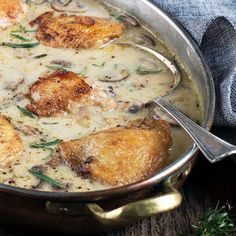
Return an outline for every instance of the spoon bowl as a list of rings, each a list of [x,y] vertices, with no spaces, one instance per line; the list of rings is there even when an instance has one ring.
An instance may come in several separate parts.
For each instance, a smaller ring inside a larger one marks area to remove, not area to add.
[[[178,69],[175,64],[165,57],[159,53],[154,50],[147,47],[143,46],[130,42],[119,42],[118,45],[125,46],[131,46],[149,53],[154,56],[165,64],[173,74],[175,79],[173,86],[167,92],[167,93],[160,97],[154,98],[147,103],[155,103],[167,112],[170,116],[174,118],[182,128],[186,131],[196,144],[208,160],[212,163],[214,163],[222,160],[226,157],[236,153],[236,146],[233,145],[219,138],[203,128],[190,119],[167,101],[165,101],[165,97],[178,87],[181,80],[181,77]],[[141,105],[143,106],[146,105],[146,102]]]
[[[170,89],[166,92],[167,93],[161,96],[165,96],[169,94],[174,90],[176,89],[176,88],[179,84],[181,80],[180,72],[179,71],[175,64],[161,54],[150,48],[137,44],[130,42],[120,42],[115,44],[128,47],[133,47],[146,52],[150,54],[159,60],[171,71],[174,76],[174,82]]]

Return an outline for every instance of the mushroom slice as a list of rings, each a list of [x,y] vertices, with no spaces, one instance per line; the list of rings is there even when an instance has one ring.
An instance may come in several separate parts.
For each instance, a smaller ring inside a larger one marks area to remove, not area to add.
[[[7,28],[7,27],[19,22],[27,11],[27,6],[23,0],[0,0],[0,31],[1,31]]]
[[[119,64],[116,64],[112,69],[112,71],[110,71],[106,72],[106,75],[105,75],[101,78],[98,79],[99,81],[109,83],[116,82],[120,82],[129,78],[130,74],[129,70],[124,66]]]
[[[7,118],[3,116],[0,116],[0,167],[2,168],[6,167],[17,159],[17,154],[18,154],[22,151],[23,147],[23,146],[22,142],[15,129]]]
[[[80,13],[82,13],[86,11],[86,10],[85,6],[77,0],[54,0],[51,2],[51,6],[55,11],[62,12]]]
[[[36,38],[43,44],[55,48],[83,48],[85,49],[95,47],[100,47],[113,40],[117,38],[121,37],[125,30],[125,25],[108,19],[86,16],[78,16],[72,15],[62,14],[58,16],[54,16],[53,12],[46,12],[31,22],[32,26],[36,24],[39,26],[37,31]]]
[[[40,5],[44,3],[48,2],[48,0],[34,0],[34,2],[33,3],[37,5]]]
[[[163,165],[165,160],[168,156],[168,150],[171,144],[171,134],[169,125],[165,122],[160,120],[155,122],[154,127],[148,128],[142,128],[132,127],[128,128],[122,127],[109,129],[77,140],[64,142],[59,145],[59,153],[66,163],[79,175],[85,178],[89,178],[93,180],[113,186],[117,186],[126,185],[144,179],[158,171]]]

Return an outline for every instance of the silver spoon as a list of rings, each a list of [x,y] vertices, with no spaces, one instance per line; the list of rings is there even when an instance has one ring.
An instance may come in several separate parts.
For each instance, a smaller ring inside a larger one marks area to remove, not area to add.
[[[236,146],[233,145],[223,140],[212,134],[194,122],[182,113],[172,105],[164,100],[164,96],[162,97],[158,97],[147,103],[151,102],[158,105],[162,108],[177,121],[180,125],[190,136],[197,145],[202,152],[211,163],[214,163],[220,161],[226,157],[236,153]],[[181,78],[180,74],[176,66],[169,60],[162,55],[155,51],[149,48],[130,42],[121,42],[117,45],[130,46],[143,50],[153,55],[167,66],[175,76],[175,81],[174,85],[168,92],[165,96],[169,94],[179,85]]]

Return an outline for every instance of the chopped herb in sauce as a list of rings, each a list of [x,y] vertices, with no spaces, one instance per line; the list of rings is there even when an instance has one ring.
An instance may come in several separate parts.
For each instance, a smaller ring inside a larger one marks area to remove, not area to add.
[[[54,149],[50,148],[47,148],[45,149],[49,151],[49,154],[44,158],[41,160],[46,160],[50,159],[53,155],[54,153]]]
[[[105,66],[106,62],[104,62],[100,65],[96,64],[91,64],[96,67],[103,68]]]
[[[51,70],[55,70],[56,72],[56,70],[67,71],[68,69],[68,67],[63,66],[61,66],[57,65],[59,66],[53,65],[46,65],[47,68]]]
[[[62,142],[62,140],[58,139],[56,139],[56,140],[48,142],[44,142],[40,143],[36,144],[38,143],[34,143],[29,146],[32,148],[47,148],[47,147],[56,145]]]
[[[124,15],[118,15],[114,17],[116,18],[115,19],[119,21],[124,21],[125,17]]]
[[[62,143],[62,140],[56,139],[56,140],[49,142],[36,143],[30,144],[30,148],[42,148],[49,151],[49,155],[48,153],[47,157],[46,157],[41,160],[46,160],[50,159],[53,155],[54,153],[54,149],[49,147],[52,146],[59,144],[61,141]]]
[[[25,42],[27,42],[32,41],[30,39],[26,39],[26,38],[14,33],[11,33],[10,35],[15,38]]]
[[[157,74],[163,71],[161,70],[163,69],[156,70],[152,70],[145,68],[145,67],[140,65],[137,69],[136,72],[138,74],[144,76],[144,75]]]
[[[34,59],[38,59],[48,56],[48,54],[42,54],[35,56]]]
[[[36,32],[36,30],[29,30],[24,27],[21,25],[20,25],[18,29],[11,31],[11,33],[23,33],[26,34],[24,33]]]
[[[57,122],[51,122],[53,123],[46,122],[42,122],[43,124],[48,125],[57,125],[59,123]]]
[[[124,15],[120,15],[115,12],[110,12],[109,15],[118,21],[122,21],[126,18],[125,17]]]
[[[39,42],[35,43],[18,44],[14,43],[6,42],[4,42],[0,45],[13,48],[31,48],[39,46],[40,43]]]
[[[28,110],[24,108],[17,105],[17,107],[21,112],[23,114],[26,116],[27,116],[31,118],[35,118],[34,114]]]
[[[82,71],[78,73],[78,74],[82,76],[86,76],[87,72],[88,72],[88,69],[86,65],[82,70]]]
[[[41,180],[49,184],[54,187],[61,189],[63,189],[66,187],[63,184],[58,181],[53,179],[50,177],[46,175],[40,170],[36,168],[31,168],[29,171],[30,173],[40,180]]]

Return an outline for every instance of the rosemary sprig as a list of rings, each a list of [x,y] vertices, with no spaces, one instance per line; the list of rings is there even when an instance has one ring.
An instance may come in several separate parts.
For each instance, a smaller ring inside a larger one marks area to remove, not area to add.
[[[231,208],[229,204],[224,205],[226,206],[221,206],[220,207],[219,202],[216,207],[212,209],[209,209],[206,213],[199,221],[196,225],[193,225],[193,228],[194,234],[183,234],[181,235],[190,236],[228,236],[236,232],[236,220],[235,216],[232,215],[228,212]]]
[[[56,140],[48,142],[36,143],[34,143],[30,144],[30,147],[33,148],[48,148],[48,147],[56,145],[62,142],[62,140],[58,139],[56,139]]]
[[[46,175],[40,170],[39,170],[36,168],[31,168],[29,171],[30,173],[40,180],[44,181],[45,182],[46,182],[52,186],[60,189],[64,189],[66,187],[63,184],[58,181],[55,180]]]
[[[6,42],[4,42],[0,45],[13,48],[31,48],[39,46],[40,43],[39,42],[33,43],[18,44],[14,43]]]
[[[54,149],[50,147],[53,146],[54,146],[62,142],[62,140],[56,139],[56,140],[48,142],[36,143],[34,143],[30,144],[30,148],[41,148],[45,150],[49,151],[49,154],[44,158],[41,160],[46,160],[50,159],[53,155],[54,153]]]
[[[21,112],[23,114],[26,116],[27,116],[31,118],[35,118],[34,114],[28,110],[24,108],[17,105],[17,107]]]
[[[30,40],[25,38],[17,34],[13,33],[10,34],[10,35],[15,38],[20,40],[24,42],[28,42],[32,40]]]
[[[161,70],[163,69],[155,70],[150,70],[141,65],[136,69],[136,73],[140,75],[144,76],[144,75],[157,74],[163,71]]]

